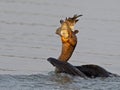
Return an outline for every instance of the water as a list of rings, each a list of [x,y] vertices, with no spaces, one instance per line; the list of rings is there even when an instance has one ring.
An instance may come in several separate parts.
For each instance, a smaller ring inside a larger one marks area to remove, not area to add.
[[[0,88],[1,88],[0,90],[49,90],[47,89],[52,90],[81,90],[79,89],[86,90],[116,90],[120,88],[120,78],[118,77],[108,78],[104,79],[106,78],[89,79],[86,80],[79,77],[72,77],[68,75],[60,74],[62,75],[56,75],[52,74],[46,75],[36,74],[38,75],[13,75],[15,76],[9,75],[0,75]]]
[[[85,1],[81,0],[71,0],[67,1],[53,0],[52,1],[48,0],[0,0],[0,90],[49,90],[47,89],[54,90],[81,90],[79,89],[86,90],[116,90],[120,88],[120,78],[118,77],[103,78],[89,79],[85,80],[79,77],[74,77],[67,75],[61,74],[63,75],[56,75],[50,72],[55,70],[52,65],[49,64],[46,59],[49,57],[53,57],[57,58],[60,54],[61,44],[59,37],[55,33],[56,28],[60,25],[58,20],[63,19],[67,16],[72,16],[75,14],[83,14],[83,17],[81,17],[75,28],[80,30],[80,33],[76,36],[78,36],[78,44],[74,53],[71,59],[70,58],[70,63],[75,65],[90,64],[90,63],[99,65],[105,68],[109,71],[120,75],[120,60],[119,62],[120,56],[120,29],[119,31],[120,25],[120,7],[119,5],[120,1],[116,0],[102,0],[98,1],[94,0],[90,0]]]

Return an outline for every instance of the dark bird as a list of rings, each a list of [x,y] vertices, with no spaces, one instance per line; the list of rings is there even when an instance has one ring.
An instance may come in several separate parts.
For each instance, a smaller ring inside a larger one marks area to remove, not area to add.
[[[78,22],[78,17],[83,16],[81,15],[75,15],[72,17],[67,18],[64,20],[60,20],[60,22],[61,26],[56,30],[56,34],[58,34],[60,36],[62,44],[62,48],[60,56],[59,55],[58,59],[52,58],[51,57],[47,59],[52,65],[56,67],[56,68],[55,72],[58,73],[68,73],[68,74],[80,76],[84,78],[88,77],[92,78],[99,77],[108,77],[112,75],[116,75],[109,72],[103,68],[97,65],[90,64],[86,65],[78,66],[73,66],[72,64],[68,63],[68,61],[72,55],[77,44],[77,38],[76,34],[80,31],[76,30],[74,30],[74,25],[75,27],[76,22]]]

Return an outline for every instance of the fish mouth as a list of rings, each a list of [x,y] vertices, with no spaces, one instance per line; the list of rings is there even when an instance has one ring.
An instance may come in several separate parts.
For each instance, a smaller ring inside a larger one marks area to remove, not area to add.
[[[61,28],[58,28],[55,33],[56,33],[56,34],[61,36]]]

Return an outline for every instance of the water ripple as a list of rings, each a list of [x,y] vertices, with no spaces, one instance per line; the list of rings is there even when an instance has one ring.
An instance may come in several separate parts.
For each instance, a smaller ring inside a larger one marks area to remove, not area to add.
[[[49,25],[38,23],[34,23],[22,22],[17,22],[11,21],[13,22],[9,21],[0,20],[0,24],[1,23],[12,25],[22,25],[33,26],[37,26],[50,27],[55,27],[57,25]]]
[[[2,80],[2,84],[0,81],[0,84],[1,89],[6,89],[11,88],[12,90],[16,90],[17,87],[17,90],[19,89],[26,90],[34,90],[32,89],[36,90],[41,89],[45,90],[50,89],[54,90],[58,89],[63,90],[80,90],[82,87],[82,89],[93,90],[117,90],[117,88],[120,88],[120,77],[101,78],[92,79],[88,79],[86,80],[79,77],[74,77],[67,75],[63,74],[59,75],[52,74],[46,75],[38,74],[34,75],[36,74],[32,75],[0,75],[0,80],[1,82]]]
[[[33,57],[27,56],[23,56],[11,55],[0,55],[0,56],[5,57],[13,57],[22,58],[26,59],[24,58],[29,59],[33,59],[36,60],[34,59],[39,60],[46,60],[46,58],[38,57]]]

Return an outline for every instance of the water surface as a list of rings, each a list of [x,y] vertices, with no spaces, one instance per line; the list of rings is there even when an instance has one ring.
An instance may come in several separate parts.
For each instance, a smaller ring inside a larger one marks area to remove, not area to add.
[[[49,57],[53,57],[57,58],[60,54],[61,44],[59,37],[55,33],[56,28],[60,26],[59,21],[61,19],[65,19],[66,16],[72,16],[75,14],[83,14],[83,17],[81,17],[79,22],[76,25],[76,29],[80,30],[80,33],[76,36],[78,36],[78,44],[74,53],[71,59],[70,58],[70,63],[75,65],[90,64],[90,63],[99,65],[105,68],[109,71],[115,73],[120,74],[120,60],[120,32],[119,27],[120,29],[120,4],[119,6],[120,1],[116,0],[102,0],[98,1],[94,0],[71,0],[67,1],[53,0],[52,1],[48,0],[0,0],[0,86],[1,90],[16,90],[49,90],[47,89],[56,90],[81,90],[79,89],[86,90],[116,90],[120,88],[120,78],[118,77],[109,78],[105,79],[101,78],[84,80],[84,79],[77,77],[73,77],[66,75],[60,75],[48,74],[54,70],[53,66],[48,63],[46,59]]]

